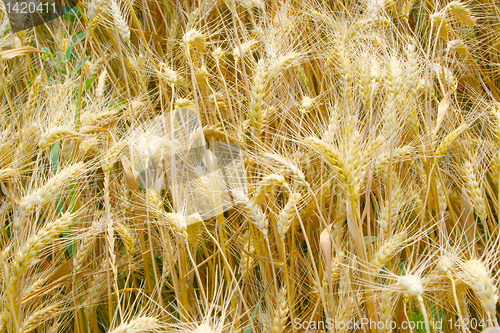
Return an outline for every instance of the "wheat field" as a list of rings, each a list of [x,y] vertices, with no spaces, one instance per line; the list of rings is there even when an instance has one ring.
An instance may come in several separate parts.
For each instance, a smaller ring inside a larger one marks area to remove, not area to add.
[[[84,0],[53,21],[16,32],[2,2],[0,31],[0,332],[64,332],[73,333],[124,332],[194,332],[198,333],[305,332],[476,332],[499,333],[500,227],[500,3],[496,0],[185,0]]]

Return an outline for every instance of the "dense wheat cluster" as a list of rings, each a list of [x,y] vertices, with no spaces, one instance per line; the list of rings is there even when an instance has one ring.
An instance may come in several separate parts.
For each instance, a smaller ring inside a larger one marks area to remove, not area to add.
[[[3,2],[0,29],[0,332],[200,332],[333,332],[499,332],[500,227],[500,4],[495,0],[448,1],[444,0],[223,0],[175,1],[171,0],[86,0],[52,22],[12,34]],[[231,158],[224,162],[221,150],[230,146]],[[371,325],[352,327],[349,323],[371,320]],[[208,156],[209,164],[199,164],[200,156]]]

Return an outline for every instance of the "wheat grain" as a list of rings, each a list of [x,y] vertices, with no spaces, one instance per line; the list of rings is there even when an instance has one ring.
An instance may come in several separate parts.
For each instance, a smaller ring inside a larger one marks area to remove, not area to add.
[[[337,171],[340,177],[344,178],[343,171],[344,167],[344,163],[342,158],[334,147],[323,140],[313,137],[308,137],[304,139],[304,144],[309,146],[319,152],[324,159]]]
[[[380,309],[381,321],[385,323],[382,332],[386,333],[390,333],[392,332],[392,328],[390,323],[393,321],[393,309],[395,304],[393,294],[389,291],[383,291],[381,295],[382,299],[380,303]]]
[[[175,108],[193,107],[194,106],[194,102],[192,100],[185,98],[179,98],[175,100]]]
[[[178,74],[179,73],[168,66],[168,65],[164,63],[160,63],[160,69],[158,72],[159,77],[161,77],[170,87],[174,87],[179,84],[182,80],[182,77]]]
[[[258,137],[262,128],[264,117],[263,110],[262,110],[264,103],[266,84],[265,80],[266,80],[267,73],[266,72],[267,62],[261,59],[256,66],[255,73],[253,79],[251,91],[251,96],[249,114],[248,112],[251,126],[255,129],[255,133]]]
[[[90,19],[94,19],[101,7],[105,2],[104,0],[90,0],[88,4],[88,13],[87,11],[88,16]]]
[[[288,303],[286,297],[286,289],[281,287],[279,294],[278,307],[274,311],[274,315],[273,322],[271,328],[271,332],[279,333],[286,329],[286,322],[289,314],[289,310]]]
[[[90,250],[97,235],[96,225],[97,224],[93,223],[89,230],[89,232],[85,234],[80,245],[77,249],[75,254],[73,258],[73,273],[79,273],[82,268],[87,255]]]
[[[269,158],[281,164],[282,165],[291,172],[296,179],[303,183],[305,183],[306,182],[304,173],[293,163],[288,159],[283,157],[278,154],[266,152],[263,156],[267,158]]]
[[[157,190],[154,190],[150,189],[146,192],[146,196],[147,208],[152,212],[153,216],[159,220],[161,218],[164,211],[163,206],[163,201],[160,195]]]
[[[447,36],[450,29],[450,26],[449,26],[445,16],[441,13],[436,13],[431,15],[430,16],[431,22],[433,26],[437,31],[438,36],[445,39]]]
[[[390,59],[389,66],[389,89],[394,99],[395,98],[399,95],[399,94],[401,90],[403,80],[400,62],[397,58],[393,57]]]
[[[232,54],[236,61],[237,61],[244,55],[248,53],[257,47],[259,41],[252,39],[249,40],[241,44],[241,55],[240,52],[240,48],[237,46],[233,48],[232,53]]]
[[[302,56],[299,52],[289,52],[275,59],[270,63],[269,67],[265,73],[269,75],[273,78],[283,71],[291,66],[295,65],[301,60]]]
[[[303,96],[302,100],[299,107],[299,111],[303,114],[307,114],[311,112],[315,107],[316,101],[315,99],[308,96]]]
[[[467,47],[461,39],[457,39],[455,40],[449,41],[447,44],[447,52],[456,52],[460,57],[464,57],[467,56],[468,52]]]
[[[135,250],[135,245],[134,238],[132,234],[127,226],[119,222],[116,222],[115,227],[115,229],[122,239],[123,243],[125,246],[126,257],[128,261],[129,260],[133,257]]]

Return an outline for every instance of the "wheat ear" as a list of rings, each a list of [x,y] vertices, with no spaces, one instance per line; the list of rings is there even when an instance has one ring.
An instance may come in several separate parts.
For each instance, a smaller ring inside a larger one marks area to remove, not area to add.
[[[277,221],[278,232],[282,240],[284,240],[296,213],[295,208],[300,200],[302,196],[299,191],[291,193],[287,203],[281,211],[278,216]]]
[[[463,23],[467,25],[474,25],[476,24],[476,20],[472,14],[471,13],[470,9],[464,4],[458,1],[451,1],[446,7],[446,9],[456,17]]]
[[[256,66],[255,72],[252,83],[251,90],[250,108],[248,113],[251,126],[253,127],[255,135],[259,137],[262,129],[264,118],[263,106],[264,104],[265,95],[267,72],[267,63],[264,59],[260,59]]]
[[[430,333],[430,328],[427,313],[424,302],[423,298],[424,288],[422,280],[420,276],[416,275],[402,275],[404,276],[399,276],[397,281],[397,285],[404,294],[409,297],[416,297],[421,311],[424,317],[425,323],[426,332]]]
[[[394,297],[390,291],[386,290],[382,292],[382,299],[380,303],[380,311],[381,321],[385,323],[385,324],[382,330],[383,333],[391,333],[392,331],[390,324],[393,319],[395,302]]]
[[[270,332],[283,332],[285,329],[286,323],[289,313],[289,308],[288,303],[286,297],[286,288],[282,287],[279,292],[279,300],[278,307],[274,311],[274,315],[272,327]]]
[[[399,251],[397,250],[402,250],[401,244],[403,243],[406,238],[406,233],[402,232],[396,234],[392,236],[388,239],[384,243],[376,252],[371,261],[372,264],[378,269],[379,269],[392,257]]]
[[[84,174],[88,170],[83,162],[78,162],[61,170],[60,172],[50,178],[46,183],[46,184],[22,198],[19,205],[20,215],[22,217],[26,216],[36,205],[43,205],[52,200],[62,187],[70,181]]]
[[[468,125],[464,124],[452,131],[447,135],[445,137],[440,144],[436,150],[436,156],[439,157],[443,156],[462,132],[464,132],[468,127]]]
[[[304,144],[310,146],[318,152],[320,153],[321,157],[327,161],[337,172],[341,179],[345,181],[345,178],[343,173],[343,169],[345,168],[343,159],[334,147],[323,140],[315,137],[308,137],[304,139]]]
[[[18,292],[18,282],[21,276],[29,267],[35,263],[34,258],[49,243],[70,226],[76,214],[65,213],[62,217],[46,225],[34,235],[31,236],[17,252],[10,266],[10,271],[11,275],[10,279],[9,288],[13,296]]]
[[[392,163],[399,161],[402,161],[407,158],[411,156],[414,152],[414,148],[409,145],[397,148],[394,148],[392,154]],[[374,167],[375,172],[379,172],[388,166],[390,161],[390,154],[386,152],[377,157]]]
[[[258,189],[256,195],[255,194],[254,199],[257,204],[261,204],[267,194],[273,190],[275,186],[284,186],[286,183],[284,177],[278,174],[269,174],[271,175],[267,175],[259,182],[258,187]]]
[[[78,273],[82,269],[84,261],[87,255],[90,250],[93,243],[96,238],[97,234],[95,225],[93,225],[88,232],[84,237],[80,245],[77,249],[73,259],[73,273]]]
[[[156,318],[143,316],[140,316],[126,323],[121,324],[113,330],[108,333],[136,333],[147,332],[161,328]]]
[[[129,230],[127,226],[119,222],[116,222],[115,229],[122,239],[123,243],[125,246],[126,259],[129,260],[132,258],[135,251],[135,245],[134,238],[132,234]]]
[[[468,193],[472,202],[477,215],[480,218],[481,222],[485,223],[488,216],[486,208],[485,201],[475,170],[474,166],[471,162],[467,161],[464,164],[464,177],[466,182],[467,188]]]
[[[56,303],[43,308],[37,311],[32,314],[22,323],[21,328],[21,333],[28,333],[34,330],[46,320],[55,314],[60,310],[60,304]]]
[[[50,146],[58,140],[63,139],[68,139],[79,138],[82,136],[73,130],[68,126],[58,126],[51,129],[43,135],[41,139],[38,144],[39,144],[40,148],[44,149]]]
[[[294,178],[298,180],[303,183],[306,183],[305,176],[303,172],[296,165],[286,158],[283,157],[278,154],[272,153],[268,153],[268,152],[263,154],[264,157],[272,159],[279,163],[293,174]]]
[[[121,12],[120,7],[116,0],[111,0],[109,6],[110,4],[110,8],[111,14],[113,18],[114,23],[119,32],[121,37],[126,43],[130,42],[130,29],[123,16]]]
[[[246,213],[252,224],[254,224],[262,233],[267,240],[268,226],[269,222],[260,207],[252,200],[241,190],[232,190],[231,192],[233,196],[238,203],[241,203]]]
[[[473,259],[464,263],[464,269],[466,276],[466,281],[469,283],[476,294],[482,306],[488,315],[491,324],[491,320],[496,320],[496,308],[499,298],[498,290],[489,271],[480,260]]]

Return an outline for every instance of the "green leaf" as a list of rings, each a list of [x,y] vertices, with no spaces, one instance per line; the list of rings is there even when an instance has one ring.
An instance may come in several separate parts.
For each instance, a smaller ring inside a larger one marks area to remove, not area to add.
[[[50,49],[46,47],[42,47],[41,50],[45,52],[45,54],[41,54],[41,59],[44,60],[48,60],[50,57],[51,59],[55,56],[50,52]]]
[[[414,327],[417,333],[426,333],[425,324],[425,320],[423,314],[412,314],[408,317],[411,323],[412,322],[413,323],[411,327]]]
[[[51,153],[50,168],[53,174],[56,174],[57,172],[58,157],[60,145],[60,140],[57,140],[51,147]]]
[[[140,162],[139,160],[138,169],[139,174],[143,172],[144,170],[145,169],[143,164],[141,160]]]
[[[371,243],[373,243],[377,241],[377,237],[373,236],[371,236],[370,244]],[[367,244],[368,244],[368,236],[364,236],[364,243]]]
[[[109,324],[107,317],[107,316],[104,312],[101,306],[100,305],[97,307],[97,311],[99,319],[103,321],[104,325],[104,327],[110,327]]]
[[[86,36],[85,32],[82,32],[72,38],[73,45],[74,44],[76,44],[83,40]]]
[[[72,180],[69,189],[70,187],[69,203],[70,201],[70,212],[73,213],[75,212],[76,200],[75,182],[73,181]]]
[[[71,236],[69,232],[65,231],[63,234],[63,236],[66,240],[67,246],[66,250],[67,252],[67,258],[72,258],[74,255],[76,251],[76,245],[74,241],[75,240],[72,240],[70,236]]]
[[[81,60],[77,65],[74,70],[75,71],[77,71],[81,69],[83,62],[85,62],[89,60],[90,58],[90,56],[86,56],[83,61]]]
[[[118,99],[120,100],[115,101],[117,102],[111,103],[110,102],[109,106],[114,107],[119,107],[125,105],[125,104],[124,100]]]
[[[68,73],[65,71],[65,70],[57,68],[55,68],[55,70],[65,75]]]
[[[86,80],[85,85],[83,89],[84,90],[88,89],[92,83],[96,80],[96,77],[94,76]]]
[[[260,294],[259,300],[258,300],[254,310],[246,328],[244,332],[245,333],[252,333],[252,322],[254,322],[254,320],[257,314],[258,309],[263,297],[266,293],[271,284],[274,280],[275,279],[272,279],[267,286],[261,295]]]
[[[63,61],[65,62],[69,60],[72,54],[74,48],[74,44],[71,44],[68,48],[65,53],[65,56]]]
[[[61,15],[62,20],[63,19],[70,20],[72,22],[74,22],[76,18],[75,14],[70,10],[66,11]]]
[[[74,255],[76,251],[76,246],[75,242],[71,237],[69,232],[65,231],[63,234],[63,237],[66,241],[67,247],[66,249],[68,258],[72,258]],[[69,200],[70,204],[69,211],[72,213],[76,212],[75,211],[76,197],[75,186],[75,182],[71,180],[70,187],[69,185],[70,191]],[[58,203],[60,203],[60,198],[58,198]],[[57,212],[60,216],[62,212],[61,213]],[[62,207],[60,207],[61,209],[62,211]]]

